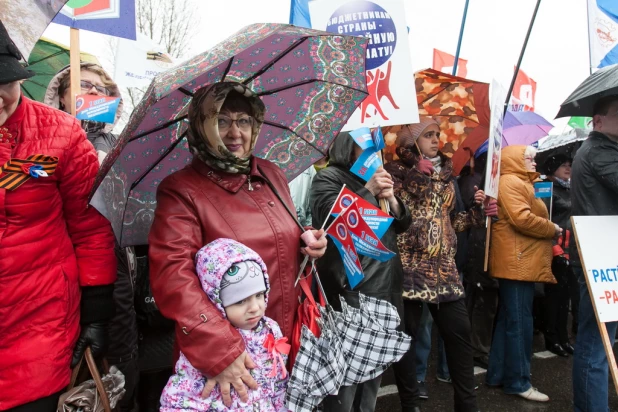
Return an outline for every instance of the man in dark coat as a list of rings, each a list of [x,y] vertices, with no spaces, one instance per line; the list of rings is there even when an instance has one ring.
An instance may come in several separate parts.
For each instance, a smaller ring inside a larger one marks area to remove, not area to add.
[[[397,246],[397,234],[404,232],[411,225],[411,218],[408,208],[393,194],[393,183],[388,173],[380,168],[369,181],[365,182],[349,170],[361,152],[349,133],[340,133],[330,150],[330,159],[329,166],[318,173],[313,181],[310,199],[314,227],[320,227],[324,221],[331,219],[328,215],[344,184],[349,189],[360,197],[378,207],[378,199],[386,199],[390,206],[392,215],[395,219],[381,240],[385,247],[397,253],[392,259],[382,262],[366,256],[358,256],[364,273],[364,279],[352,290],[349,285],[343,263],[335,244],[329,239],[325,255],[317,261],[317,268],[329,302],[338,310],[340,306],[339,295],[353,306],[358,307],[358,297],[359,293],[385,300],[393,304],[402,316],[402,294],[403,272]],[[374,410],[381,379],[381,376],[362,384],[341,388],[338,395],[327,397],[324,402],[325,412],[343,410],[359,412]]]
[[[593,129],[588,139],[584,142],[574,158],[572,170],[572,187],[571,191],[573,216],[597,216],[618,215],[618,95],[603,97],[595,104],[593,114]],[[574,271],[578,277],[581,293],[578,334],[575,350],[573,366],[574,411],[608,411],[608,363],[591,299],[585,280],[580,259],[575,242],[572,242],[570,254]],[[612,345],[614,343],[618,322],[604,323]]]

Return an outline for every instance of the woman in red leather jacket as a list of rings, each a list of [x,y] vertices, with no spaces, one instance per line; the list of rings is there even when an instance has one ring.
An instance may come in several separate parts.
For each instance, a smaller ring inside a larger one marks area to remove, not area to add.
[[[189,126],[188,141],[195,158],[191,164],[163,180],[157,190],[157,207],[149,238],[150,275],[153,295],[162,314],[176,322],[176,345],[196,368],[208,378],[204,396],[218,383],[221,387],[225,405],[231,404],[229,393],[231,384],[244,402],[247,398],[247,388],[256,389],[257,385],[247,370],[255,366],[245,351],[243,341],[238,332],[221,314],[203,291],[195,271],[194,256],[200,248],[218,238],[232,238],[255,250],[264,260],[271,275],[271,291],[266,315],[274,319],[280,326],[284,336],[291,338],[293,319],[298,303],[294,285],[302,253],[316,259],[324,254],[327,242],[321,231],[309,230],[304,236],[307,246],[301,248],[301,229],[286,209],[295,210],[284,174],[278,166],[268,161],[254,157],[252,153],[263,122],[265,107],[261,100],[242,84],[233,82],[222,82],[196,92],[189,108]]]

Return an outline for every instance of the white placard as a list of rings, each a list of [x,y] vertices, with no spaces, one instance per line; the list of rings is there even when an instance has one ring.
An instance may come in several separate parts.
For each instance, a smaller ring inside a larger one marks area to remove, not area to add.
[[[138,33],[135,41],[124,39],[119,39],[116,56],[115,74],[114,78],[117,83],[124,87],[140,87],[144,88],[149,86],[153,78],[158,74],[171,68],[174,64],[173,59],[166,53],[162,47],[146,36]]]
[[[343,130],[352,130],[365,126],[370,127],[418,123],[418,109],[414,79],[408,40],[408,35],[403,0],[316,0],[309,2],[309,6],[312,28],[340,34],[363,36],[370,39],[367,50],[366,63],[367,82],[369,95],[349,119]]]
[[[573,227],[577,240],[591,298],[600,322],[609,322],[618,321],[618,257],[616,241],[616,235],[618,231],[618,216],[582,216],[572,217]]]
[[[486,173],[484,190],[486,195],[496,199],[498,198],[500,171],[500,166],[502,143],[503,139],[502,132],[504,112],[504,104],[507,92],[504,87],[494,79],[491,84],[491,105],[490,132],[488,144]]]

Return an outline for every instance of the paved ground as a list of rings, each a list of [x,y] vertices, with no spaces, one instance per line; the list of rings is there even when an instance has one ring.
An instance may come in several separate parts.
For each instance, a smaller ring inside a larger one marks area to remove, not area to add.
[[[538,411],[567,412],[573,410],[572,404],[571,373],[572,362],[571,358],[560,358],[555,356],[548,358],[539,358],[535,356],[532,362],[532,384],[551,398],[549,403],[539,403],[527,401],[512,395],[506,395],[499,389],[490,388],[484,385],[484,373],[476,376],[479,387],[477,392],[479,409],[483,412],[517,412]],[[435,350],[431,355],[427,380],[429,399],[422,403],[422,412],[435,411],[453,411],[453,392],[452,385],[439,382],[435,379]],[[377,404],[376,412],[397,412],[401,411],[392,373],[389,371],[384,377],[381,392],[385,394],[380,397]],[[610,411],[618,411],[618,397],[614,389],[610,379]],[[533,349],[538,353],[544,350],[542,335],[536,335]]]

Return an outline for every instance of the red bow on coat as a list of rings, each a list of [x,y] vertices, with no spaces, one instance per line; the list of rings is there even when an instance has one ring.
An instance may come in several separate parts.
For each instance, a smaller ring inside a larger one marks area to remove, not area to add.
[[[287,343],[287,338],[285,337],[275,340],[274,336],[271,332],[267,337],[263,345],[266,348],[267,352],[271,354],[273,361],[273,366],[271,371],[268,377],[275,377],[277,373],[278,365],[279,364],[281,368],[282,372],[282,378],[285,378],[287,376],[287,372],[283,358],[281,354],[288,355],[291,349],[291,345]]]

